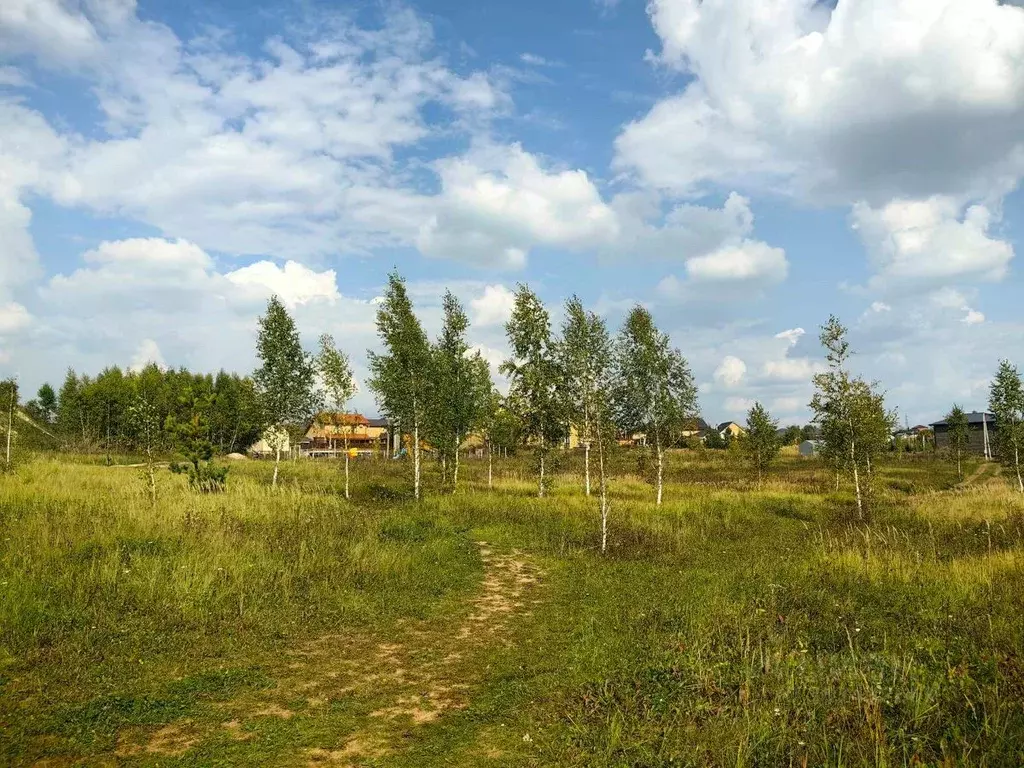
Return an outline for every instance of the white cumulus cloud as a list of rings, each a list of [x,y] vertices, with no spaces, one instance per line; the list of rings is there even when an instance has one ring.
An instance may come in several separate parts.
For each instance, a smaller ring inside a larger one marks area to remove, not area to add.
[[[734,387],[741,383],[746,373],[746,365],[744,361],[734,356],[729,355],[724,358],[714,373],[715,380],[728,389]]]
[[[484,286],[483,294],[469,301],[474,323],[479,326],[489,326],[504,325],[511,316],[515,302],[515,293],[504,285],[499,284]]]
[[[593,247],[618,237],[619,229],[617,218],[587,174],[580,170],[550,171],[541,167],[536,157],[515,145],[506,147],[488,147],[461,158],[450,158],[436,164],[443,188],[434,213],[421,227],[416,241],[419,249],[426,255],[515,268],[522,266],[530,249],[539,245],[554,245],[575,249]]]
[[[647,9],[662,46],[656,62],[693,76],[683,92],[660,101],[647,115],[626,127],[617,142],[617,163],[658,188],[687,192],[707,182],[727,183],[754,178],[786,184],[805,194],[826,194],[840,200],[918,198],[939,194],[987,193],[994,187],[1006,188],[1024,172],[1024,139],[1018,127],[1024,122],[1024,10],[992,0],[843,0],[834,9],[814,0],[651,0]]]
[[[940,283],[953,279],[999,280],[1004,277],[1015,252],[1010,243],[990,236],[990,228],[998,221],[989,208],[981,204],[969,206],[964,210],[953,198],[938,196],[923,200],[895,200],[876,210],[861,202],[854,206],[852,217],[853,225],[861,237],[877,271],[872,281],[876,287],[905,286],[909,281],[917,284]]]
[[[236,285],[252,290],[257,295],[263,297],[273,294],[278,295],[285,304],[292,307],[318,300],[333,302],[340,298],[334,270],[316,272],[296,262],[289,261],[282,267],[270,261],[261,261],[226,274],[226,278]]]

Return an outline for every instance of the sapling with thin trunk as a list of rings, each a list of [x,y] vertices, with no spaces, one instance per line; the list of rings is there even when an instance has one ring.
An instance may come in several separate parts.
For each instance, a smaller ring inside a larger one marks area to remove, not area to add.
[[[266,435],[275,452],[275,460],[272,487],[277,487],[281,455],[289,428],[304,425],[318,409],[318,394],[314,388],[316,370],[312,357],[303,350],[296,324],[277,295],[270,297],[266,312],[258,321],[257,354],[261,364],[253,376],[267,428]]]
[[[322,334],[319,340],[319,352],[316,358],[316,366],[323,386],[325,406],[333,413],[323,419],[325,426],[341,427],[344,444],[344,467],[345,479],[344,494],[346,499],[350,499],[350,471],[349,438],[352,428],[351,416],[345,412],[347,405],[356,392],[356,384],[347,355],[336,347],[333,337],[329,334]]]
[[[432,359],[430,346],[419,320],[416,316],[403,279],[397,272],[392,272],[382,300],[377,310],[377,330],[384,348],[384,353],[367,351],[371,373],[368,385],[375,394],[380,410],[392,421],[411,433],[413,465],[413,495],[418,501],[421,496],[421,449],[420,438],[427,413],[431,385]]]

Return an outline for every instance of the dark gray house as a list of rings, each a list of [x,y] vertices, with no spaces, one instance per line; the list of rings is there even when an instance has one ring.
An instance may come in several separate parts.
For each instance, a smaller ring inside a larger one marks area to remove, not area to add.
[[[967,414],[968,426],[968,439],[967,452],[984,456],[991,458],[992,453],[992,440],[997,427],[994,415],[987,412],[972,412]],[[930,425],[934,432],[935,447],[940,450],[949,448],[949,426],[947,420],[941,420]]]

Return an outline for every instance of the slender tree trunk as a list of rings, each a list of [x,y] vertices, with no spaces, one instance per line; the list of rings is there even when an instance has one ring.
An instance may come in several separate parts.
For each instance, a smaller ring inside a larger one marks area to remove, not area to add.
[[[280,461],[281,455],[281,449],[279,444],[276,448],[276,455],[273,475],[272,484],[272,488],[276,488],[278,478]]]
[[[858,469],[855,457],[855,444],[852,440],[850,452],[857,506],[858,514],[858,519],[863,520],[863,507]]]
[[[961,457],[961,452],[958,450],[956,454],[957,458],[957,464],[958,478],[961,483],[963,479]]]
[[[491,489],[492,487],[493,465],[493,448],[489,441],[488,444],[488,488]]]
[[[344,451],[345,455],[345,498],[350,499],[350,468],[349,464],[350,460],[348,445],[348,438],[346,434]]]
[[[608,503],[604,454],[604,445],[603,436],[599,435],[598,453],[599,463],[599,483],[601,522],[601,529],[602,541],[601,548],[602,554],[607,550],[607,537]]]
[[[414,421],[413,443],[414,471],[414,498],[418,501],[420,497],[421,469],[420,463],[421,459],[420,454],[419,435],[419,421],[417,417]]]
[[[867,476],[870,478],[872,474],[872,469],[870,456],[866,456],[866,462]]]
[[[539,476],[538,497],[543,498],[545,494],[544,482],[545,478],[544,474],[545,472],[545,459],[543,449],[540,455],[540,471]]]
[[[235,425],[230,442],[228,446],[229,452],[233,452],[235,449],[235,445],[236,445],[241,416],[240,415],[236,421]]]
[[[1018,481],[1019,491],[1024,494],[1024,480],[1022,477],[1020,463],[1019,450],[1015,445],[1014,459],[1015,457],[1015,467]]]
[[[453,492],[456,487],[457,489],[459,466],[459,456],[460,436],[456,431],[455,438],[455,451],[453,471]]]
[[[15,399],[15,390],[12,383],[11,389],[11,393],[6,440],[6,466],[9,470],[11,464],[12,438],[13,424],[13,418]]]
[[[156,507],[156,491],[155,470],[152,452],[152,445],[148,442],[146,447],[147,467],[151,506]]]
[[[659,434],[656,438],[657,468],[657,499],[656,503],[659,507],[662,503],[663,497],[663,468],[664,464],[663,457],[663,452]]]
[[[588,440],[585,444],[585,492],[588,497],[591,495],[590,470],[589,464],[590,450],[590,441]]]

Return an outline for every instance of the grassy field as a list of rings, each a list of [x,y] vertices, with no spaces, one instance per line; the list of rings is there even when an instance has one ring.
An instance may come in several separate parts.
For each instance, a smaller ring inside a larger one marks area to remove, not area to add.
[[[466,462],[464,486],[453,496],[430,489],[422,504],[405,499],[404,464],[364,461],[353,464],[354,499],[343,500],[338,465],[301,462],[283,467],[283,489],[271,492],[269,463],[233,463],[226,494],[191,495],[181,477],[162,471],[158,504],[152,508],[140,469],[39,457],[0,479],[0,763],[5,765],[696,766],[1024,765],[1024,504],[987,465],[971,465],[969,481],[958,486],[949,467],[928,459],[906,460],[880,469],[869,522],[854,520],[851,494],[820,464],[787,456],[762,488],[755,488],[731,455],[672,453],[664,507],[657,509],[636,455],[618,456],[612,495],[610,552],[601,554],[596,500],[583,497],[576,458],[563,458],[551,497],[537,501],[525,459],[498,462],[494,490],[487,490],[484,462]]]

